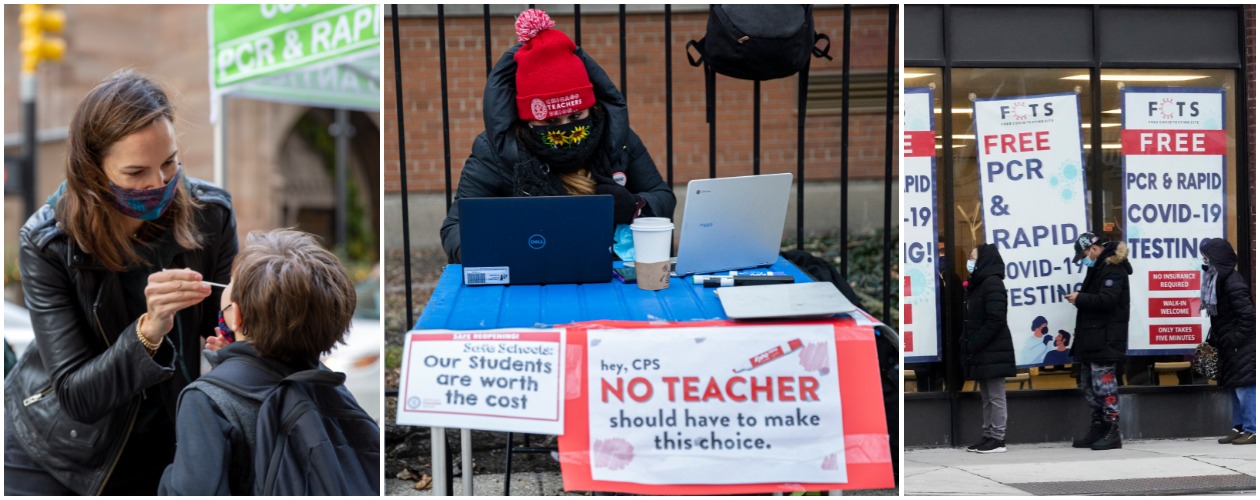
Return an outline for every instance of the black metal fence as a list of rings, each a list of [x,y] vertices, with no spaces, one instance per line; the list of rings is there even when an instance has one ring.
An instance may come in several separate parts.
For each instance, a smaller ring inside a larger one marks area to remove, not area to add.
[[[893,237],[893,179],[895,112],[899,73],[897,42],[898,8],[896,4],[888,6],[886,119],[884,147],[882,272],[881,317],[888,319],[892,311],[892,256],[895,252]],[[840,212],[836,214],[839,225],[840,271],[846,278],[849,274],[849,215],[847,209],[849,198],[849,135],[851,92],[851,43],[852,7],[845,4],[841,48],[842,81],[840,139]],[[409,259],[411,255],[407,195],[406,148],[404,139],[403,72],[401,61],[397,5],[391,5],[390,13],[393,38],[393,62],[398,136],[400,185],[402,194],[402,216],[407,326],[415,324],[412,290],[412,272]],[[448,211],[452,201],[452,185],[446,27],[446,7],[438,4],[436,17],[438,37],[441,90],[445,187],[445,201]],[[804,167],[805,127],[808,85],[802,84],[797,104],[797,122],[798,128],[795,181],[797,185],[796,243],[798,250],[804,247],[805,190],[806,172]],[[672,44],[672,6],[664,5],[664,26],[663,47],[665,62],[665,76],[662,89],[666,96],[673,96],[673,52],[683,48]],[[673,139],[674,111],[672,98],[665,100],[665,128],[666,132],[665,177],[670,187],[674,185],[675,160]],[[753,82],[753,175],[760,174],[761,140],[761,82]],[[717,177],[716,98],[707,100],[706,119],[709,129],[709,178]],[[623,3],[618,9],[620,52],[620,91],[629,96],[627,76],[626,8]],[[494,56],[491,40],[491,5],[483,5],[486,73],[490,73]],[[581,4],[573,6],[574,42],[582,46]],[[509,434],[508,465],[512,452],[539,452],[526,439],[525,448],[512,448]],[[803,82],[809,81],[808,65],[797,77]],[[707,91],[716,94],[716,81],[711,81]],[[385,395],[397,396],[397,388],[390,388]]]

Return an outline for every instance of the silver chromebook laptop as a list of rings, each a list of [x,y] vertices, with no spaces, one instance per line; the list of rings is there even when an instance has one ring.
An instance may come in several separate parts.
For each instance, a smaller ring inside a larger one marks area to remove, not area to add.
[[[750,268],[770,265],[777,260],[786,218],[792,179],[791,173],[694,180],[688,182],[674,273],[680,276]]]

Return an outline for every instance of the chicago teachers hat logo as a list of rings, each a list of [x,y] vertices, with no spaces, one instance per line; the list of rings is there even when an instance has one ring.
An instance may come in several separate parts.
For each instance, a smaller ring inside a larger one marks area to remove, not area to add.
[[[547,106],[540,98],[534,98],[531,102],[531,112],[536,120],[543,120],[547,118]]]

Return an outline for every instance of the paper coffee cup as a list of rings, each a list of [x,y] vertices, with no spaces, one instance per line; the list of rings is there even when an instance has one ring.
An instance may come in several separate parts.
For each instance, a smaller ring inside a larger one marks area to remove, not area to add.
[[[670,249],[672,241],[673,224],[668,218],[645,217],[636,219],[630,227],[634,241],[637,282],[640,289],[649,290],[659,290],[668,288],[670,271]]]
[[[642,217],[635,220],[630,226],[634,243],[636,268],[639,263],[655,263],[670,260],[670,250],[674,225],[669,219],[656,217]]]

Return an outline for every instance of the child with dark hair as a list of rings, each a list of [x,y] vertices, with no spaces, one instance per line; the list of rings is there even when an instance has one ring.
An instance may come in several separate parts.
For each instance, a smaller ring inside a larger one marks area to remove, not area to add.
[[[333,254],[322,247],[307,233],[285,230],[250,233],[233,266],[232,279],[221,298],[220,335],[207,339],[207,350],[215,351],[219,365],[206,376],[190,385],[180,395],[177,420],[177,448],[174,462],[163,474],[159,494],[230,495],[252,494],[255,490],[254,463],[255,436],[262,402],[208,381],[233,358],[243,358],[282,377],[305,370],[324,370],[318,358],[344,339],[357,301],[351,278]],[[362,411],[343,385],[335,389]],[[225,338],[236,337],[230,344]]]

